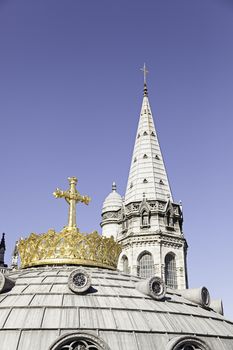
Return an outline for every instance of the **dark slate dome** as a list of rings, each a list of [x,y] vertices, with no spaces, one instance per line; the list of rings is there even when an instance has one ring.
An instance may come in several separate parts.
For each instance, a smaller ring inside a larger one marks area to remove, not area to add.
[[[113,350],[198,350],[233,350],[233,323],[227,320],[221,315],[208,308],[204,308],[169,290],[162,300],[156,300],[150,296],[143,294],[136,288],[137,282],[144,280],[141,278],[127,275],[118,271],[113,271],[105,269],[82,267],[84,274],[75,276],[76,286],[70,286],[69,276],[78,266],[52,266],[48,267],[38,267],[12,271],[6,276],[16,280],[14,287],[8,286],[9,291],[0,294],[0,350],[7,350],[100,350],[104,349]],[[75,288],[82,287],[83,279],[89,283],[88,288],[77,295]]]

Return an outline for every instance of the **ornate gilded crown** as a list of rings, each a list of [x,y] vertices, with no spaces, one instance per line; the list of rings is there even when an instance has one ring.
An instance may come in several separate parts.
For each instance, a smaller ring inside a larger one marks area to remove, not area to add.
[[[115,269],[117,266],[117,261],[122,247],[115,241],[113,237],[108,238],[100,236],[96,231],[90,234],[84,234],[80,233],[76,226],[76,203],[79,202],[89,203],[90,198],[86,196],[81,196],[76,189],[77,178],[73,177],[69,178],[70,186],[69,191],[62,191],[58,189],[54,192],[55,197],[61,198],[65,198],[69,205],[69,215],[68,224],[61,232],[57,233],[52,229],[48,230],[48,232],[43,234],[39,234],[32,233],[28,238],[19,240],[18,247],[22,268],[35,266],[65,264],[93,266]]]

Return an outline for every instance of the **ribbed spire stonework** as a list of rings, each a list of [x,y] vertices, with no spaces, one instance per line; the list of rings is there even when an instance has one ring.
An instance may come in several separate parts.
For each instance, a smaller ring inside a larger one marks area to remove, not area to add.
[[[147,87],[144,83],[144,94],[140,116],[133,153],[125,197],[125,202],[126,204],[137,201],[141,201],[144,193],[148,200],[155,200],[157,199],[166,201],[169,197],[172,202],[172,196],[166,171],[157,135],[148,98]]]

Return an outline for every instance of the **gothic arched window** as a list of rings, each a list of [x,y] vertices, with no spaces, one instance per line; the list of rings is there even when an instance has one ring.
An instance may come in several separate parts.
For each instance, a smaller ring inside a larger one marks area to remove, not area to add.
[[[138,275],[141,277],[146,277],[146,278],[150,277],[154,275],[154,263],[153,258],[151,254],[147,252],[146,252],[142,254],[138,260]]]
[[[178,338],[176,337],[172,339],[171,340],[168,345],[167,348],[169,350],[210,350],[209,346],[201,340],[195,337],[192,337],[186,336],[184,337]]]
[[[110,350],[110,349],[105,342],[104,342],[99,338],[94,335],[87,332],[80,332],[82,333],[77,333],[65,334],[59,338],[57,340],[49,349],[50,350],[68,350],[66,349],[73,350]]]
[[[124,273],[128,274],[129,272],[129,264],[127,256],[124,255],[121,260],[122,260],[122,268]]]
[[[167,226],[172,227],[174,227],[174,218],[170,211],[171,210],[167,211],[166,218],[166,222]]]
[[[141,226],[144,227],[148,227],[149,225],[149,216],[146,210],[144,210],[141,215]]]
[[[170,253],[166,255],[165,260],[165,282],[168,287],[175,289],[177,288],[177,279],[176,264],[175,255],[171,253]]]

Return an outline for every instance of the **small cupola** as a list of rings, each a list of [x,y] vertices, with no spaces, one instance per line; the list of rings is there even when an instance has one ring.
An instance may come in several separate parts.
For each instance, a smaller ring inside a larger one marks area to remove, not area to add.
[[[112,188],[112,192],[105,198],[102,209],[102,214],[107,212],[114,211],[118,211],[122,206],[122,198],[121,196],[117,191],[116,183],[114,182],[113,181]]]

